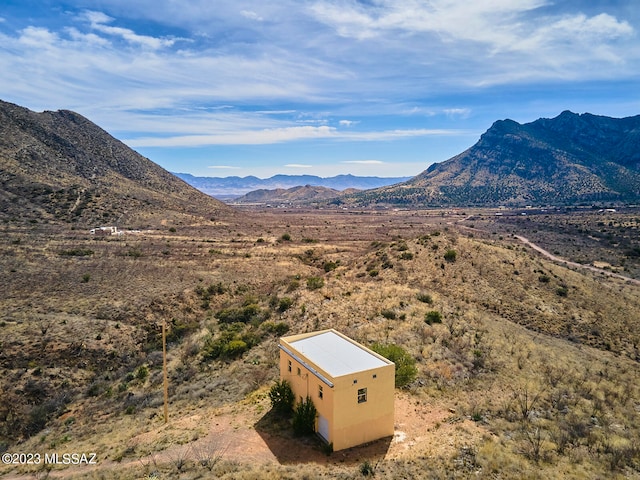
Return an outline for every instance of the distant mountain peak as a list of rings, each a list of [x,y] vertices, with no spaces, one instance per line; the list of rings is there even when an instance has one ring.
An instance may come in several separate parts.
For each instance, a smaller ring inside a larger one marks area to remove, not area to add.
[[[200,190],[215,197],[223,198],[238,197],[254,191],[263,190],[288,189],[301,186],[317,186],[339,191],[344,191],[348,189],[370,189],[402,182],[409,180],[412,177],[397,177],[355,176],[351,174],[344,174],[331,177],[321,177],[313,175],[292,175],[280,174],[264,179],[260,179],[254,176],[242,177],[198,177],[188,174],[176,173],[176,175]]]
[[[351,196],[347,201],[382,203],[400,205],[474,205],[483,206],[539,204],[546,205],[604,202],[640,202],[640,116],[621,118],[614,118],[587,113],[579,114],[566,110],[553,119],[542,118],[530,123],[521,124],[509,119],[496,121],[480,138],[476,144],[464,152],[444,162],[434,164],[417,176],[401,185],[382,188]]]

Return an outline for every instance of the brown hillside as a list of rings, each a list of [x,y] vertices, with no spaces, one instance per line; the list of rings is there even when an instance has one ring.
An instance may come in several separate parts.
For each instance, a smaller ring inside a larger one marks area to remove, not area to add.
[[[5,218],[25,222],[70,222],[85,226],[117,223],[123,225],[142,226],[170,218],[185,220],[191,215],[214,217],[223,212],[230,213],[229,207],[199,192],[146,158],[140,155],[79,114],[67,110],[37,113],[13,104],[0,101],[0,211]]]

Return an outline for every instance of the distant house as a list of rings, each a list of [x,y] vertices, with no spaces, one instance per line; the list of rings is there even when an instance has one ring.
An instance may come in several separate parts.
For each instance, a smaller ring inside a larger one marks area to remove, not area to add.
[[[95,235],[107,235],[105,236],[114,235],[122,235],[123,232],[118,230],[119,229],[115,226],[100,226],[102,227],[97,227],[90,230],[90,234]]]
[[[332,329],[284,337],[280,339],[280,378],[289,382],[298,402],[309,395],[317,410],[316,431],[328,444],[332,444],[334,451],[344,449],[389,436],[394,434],[394,404],[395,364],[337,331]]]

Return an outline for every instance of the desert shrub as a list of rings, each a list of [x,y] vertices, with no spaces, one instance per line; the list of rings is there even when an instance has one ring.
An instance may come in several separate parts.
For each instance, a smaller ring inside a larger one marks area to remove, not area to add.
[[[547,275],[540,275],[538,278],[539,282],[544,283],[549,283],[550,281],[550,277]]]
[[[416,297],[419,301],[427,304],[431,304],[433,303],[433,299],[431,295],[427,293],[421,292],[419,293],[418,293]]]
[[[291,241],[291,235],[288,233],[284,233],[280,238],[281,241]]]
[[[397,250],[401,252],[406,251],[407,251],[409,247],[408,246],[406,243],[402,242],[403,243],[399,243],[396,248],[397,248]]]
[[[85,256],[89,256],[94,254],[94,251],[90,249],[76,248],[75,249],[63,250],[59,252],[60,257],[61,256],[76,256],[80,257]]]
[[[287,288],[287,292],[292,292],[298,289],[300,285],[300,282],[298,278],[294,278],[292,279],[291,279]]]
[[[415,380],[417,373],[417,369],[415,365],[415,359],[405,350],[401,346],[393,344],[384,344],[376,343],[371,346],[371,349],[389,360],[395,363],[395,387],[401,387],[407,385]]]
[[[203,300],[201,305],[203,309],[208,309],[210,300],[213,295],[220,295],[226,292],[227,288],[220,282],[210,285],[206,288],[200,285],[195,288],[195,293]]]
[[[565,286],[561,286],[556,289],[556,294],[561,297],[567,297],[568,293],[568,288]]]
[[[261,337],[254,328],[250,327],[241,322],[233,322],[235,323],[221,325],[222,330],[218,336],[209,335],[205,340],[202,350],[203,359],[207,360],[223,358],[235,358],[239,356],[261,342]]]
[[[396,312],[390,309],[386,309],[381,312],[381,315],[385,318],[389,320],[394,320],[398,317],[397,316]]]
[[[414,258],[414,254],[410,252],[406,251],[404,252],[402,252],[399,258],[402,260],[411,260]]]
[[[190,321],[183,319],[179,319],[173,318],[168,326],[166,339],[168,343],[176,342],[180,340],[189,334],[199,329],[199,321]]]
[[[203,348],[203,357],[207,359],[230,358],[236,355],[238,355],[246,351],[246,342],[242,341],[241,345],[237,343],[231,343],[237,340],[230,338],[226,335],[221,336],[216,338],[210,337],[205,340],[205,344]]]
[[[307,280],[307,288],[310,290],[314,290],[322,288],[324,285],[324,279],[320,277],[309,277]]]
[[[455,250],[451,249],[450,249],[446,251],[444,255],[444,259],[449,262],[455,262],[457,257],[457,253]]]
[[[266,332],[272,334],[280,336],[284,335],[289,330],[289,326],[283,322],[277,322],[268,321],[261,324],[261,328]]]
[[[293,425],[294,434],[299,435],[313,434],[315,431],[315,422],[317,414],[317,410],[310,397],[308,396],[296,405],[294,412],[292,425]]]
[[[329,272],[336,269],[338,266],[339,265],[335,262],[331,261],[327,261],[323,263],[323,268],[325,272]]]
[[[361,475],[366,476],[374,476],[375,474],[375,470],[373,466],[368,460],[365,460],[360,466],[359,472],[360,470]]]
[[[425,315],[425,322],[429,325],[431,325],[435,323],[442,323],[442,315],[439,311],[433,310],[428,312]]]
[[[149,371],[147,366],[145,365],[140,365],[142,366],[138,367],[135,373],[135,378],[141,381],[143,381],[147,379],[149,375]]]
[[[269,392],[269,397],[273,410],[280,414],[290,414],[293,410],[295,400],[295,396],[288,381],[286,379],[281,381],[277,381],[271,388]]]
[[[107,386],[106,383],[97,381],[91,384],[88,388],[86,392],[86,396],[89,397],[96,397],[98,396],[105,391]]]
[[[141,257],[143,255],[141,251],[137,248],[131,248],[123,255],[127,256],[137,258]]]
[[[255,322],[260,323],[268,318],[268,311],[264,311],[256,304],[252,303],[241,307],[232,307],[220,310],[215,315],[219,322],[228,324],[240,322],[241,323],[253,323]]]
[[[279,300],[278,307],[278,311],[282,313],[288,310],[293,304],[293,299],[289,297],[284,297]]]
[[[243,340],[239,339],[235,339],[228,342],[225,348],[225,354],[229,357],[233,358],[238,356],[248,350],[248,344]]]

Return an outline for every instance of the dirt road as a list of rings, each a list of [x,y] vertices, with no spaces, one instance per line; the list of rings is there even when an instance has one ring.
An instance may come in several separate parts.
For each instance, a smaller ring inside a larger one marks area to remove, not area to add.
[[[585,269],[611,277],[618,278],[637,285],[640,285],[640,280],[627,277],[623,275],[590,265],[582,264],[575,262],[569,261],[554,255],[546,250],[535,244],[525,237],[518,235],[514,235],[517,239],[549,259],[558,263],[577,268]]]

